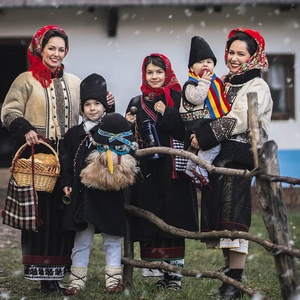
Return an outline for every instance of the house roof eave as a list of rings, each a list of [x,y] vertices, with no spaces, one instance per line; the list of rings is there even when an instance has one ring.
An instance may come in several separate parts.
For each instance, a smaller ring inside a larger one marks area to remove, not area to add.
[[[47,7],[68,7],[101,6],[112,7],[116,6],[120,7],[125,6],[162,6],[171,5],[185,6],[218,5],[240,5],[242,1],[238,0],[226,0],[228,1],[220,0],[99,0],[43,0],[2,0],[0,4],[0,8],[24,8]],[[293,5],[300,4],[300,0],[243,0],[241,4],[248,5]]]

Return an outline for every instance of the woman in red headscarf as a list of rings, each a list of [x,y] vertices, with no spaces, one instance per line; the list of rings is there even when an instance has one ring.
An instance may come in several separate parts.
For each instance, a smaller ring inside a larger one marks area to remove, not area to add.
[[[142,94],[130,100],[126,114],[126,119],[132,124],[132,128],[135,133],[140,148],[146,148],[154,146],[163,146],[172,148],[183,145],[185,129],[179,110],[181,95],[181,87],[174,73],[168,58],[162,54],[154,53],[145,58],[142,65],[142,83],[141,88]],[[133,188],[131,204],[150,211],[170,225],[192,231],[198,231],[198,213],[195,189],[183,172],[186,165],[186,160],[176,157],[158,154],[148,157],[140,157],[139,162],[141,177]],[[134,240],[140,242],[141,255],[142,259],[152,261],[164,261],[178,267],[183,267],[185,246],[183,238],[178,238],[159,229],[153,224],[143,219],[132,218],[132,235]],[[162,276],[157,283],[158,288],[168,288],[181,289],[181,275],[174,273],[162,273],[157,270],[143,270],[143,276]]]
[[[191,143],[195,146],[199,145],[202,150],[206,150],[221,143],[222,147],[221,151],[214,161],[214,165],[220,167],[251,170],[254,168],[253,155],[251,148],[251,141],[249,135],[247,93],[256,93],[258,102],[258,118],[260,122],[263,135],[262,142],[267,140],[272,111],[272,100],[270,90],[267,84],[261,77],[261,72],[268,67],[268,63],[265,52],[265,41],[259,32],[245,28],[236,28],[229,33],[225,51],[225,62],[230,71],[225,79],[225,91],[231,110],[227,115],[210,123],[205,124],[196,131],[196,139]],[[202,190],[201,209],[201,232],[208,232],[214,230],[231,230],[248,232],[251,221],[251,178],[245,178],[241,176],[210,174],[212,190]],[[223,251],[225,265],[223,269],[227,276],[241,281],[246,257],[248,250],[248,241],[243,239],[232,239],[225,238],[220,240],[203,240],[211,247],[220,247]],[[232,286],[224,283],[219,289],[219,294],[226,299],[232,299],[241,298],[242,294],[239,290]]]
[[[79,86],[81,81],[78,77],[65,72],[62,62],[69,50],[68,37],[63,29],[54,25],[49,25],[42,28],[34,35],[28,50],[28,57],[30,65],[29,70],[19,75],[12,84],[3,103],[1,114],[1,120],[16,142],[17,147],[25,143],[29,145],[36,144],[35,151],[45,150],[45,146],[38,145],[41,136],[50,141],[52,147],[57,150],[59,142],[69,128],[78,124],[80,108]],[[26,279],[41,281],[41,287],[44,292],[55,292],[60,290],[59,280],[64,277],[65,271],[71,264],[70,256],[73,243],[73,234],[61,232],[61,219],[63,210],[62,203],[62,190],[58,181],[52,193],[38,192],[38,206],[39,218],[43,222],[36,232],[22,231],[21,239],[22,243],[22,252],[25,275]]]

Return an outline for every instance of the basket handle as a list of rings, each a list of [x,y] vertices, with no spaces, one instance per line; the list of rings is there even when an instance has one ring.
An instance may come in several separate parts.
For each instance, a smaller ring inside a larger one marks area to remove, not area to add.
[[[28,145],[27,143],[25,144],[19,148],[19,149],[16,153],[13,159],[12,164],[11,172],[13,176],[16,162],[19,158],[21,154]],[[34,144],[32,144],[31,147],[31,158],[32,176],[32,185],[35,192],[34,181]]]
[[[27,146],[29,147],[27,143],[25,143],[25,144],[21,146],[15,154],[13,159],[12,162],[12,166],[11,170],[12,174],[15,168],[16,161],[20,158],[21,153],[24,151]],[[31,149],[32,165],[32,174],[34,171],[34,145],[31,145]]]
[[[34,177],[34,145],[31,145],[31,159],[32,175],[32,185],[35,193]]]
[[[27,146],[28,147],[30,146],[26,143],[22,145],[15,154],[15,155],[12,161],[12,174],[16,163],[16,162],[20,157],[20,156]],[[56,151],[53,148],[53,147],[46,142],[42,141],[41,140],[39,144],[41,144],[49,148],[51,151],[55,156],[57,161],[59,161],[58,155]],[[34,163],[34,158],[33,160],[34,152],[34,146],[36,145],[31,145],[32,163],[33,165]]]

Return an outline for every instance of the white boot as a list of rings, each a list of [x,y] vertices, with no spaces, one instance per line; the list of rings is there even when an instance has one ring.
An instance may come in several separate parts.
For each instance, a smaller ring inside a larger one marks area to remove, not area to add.
[[[87,278],[87,267],[73,266],[72,264],[71,269],[70,281],[70,285],[65,291],[65,295],[76,295],[80,293],[85,287],[85,283]]]
[[[119,292],[123,291],[122,276],[122,267],[105,266],[105,270],[106,290],[108,292]]]

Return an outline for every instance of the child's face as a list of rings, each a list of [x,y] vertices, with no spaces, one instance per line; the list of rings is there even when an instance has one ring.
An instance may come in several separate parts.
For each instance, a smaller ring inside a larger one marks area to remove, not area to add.
[[[214,63],[213,59],[209,58],[208,58],[195,63],[190,67],[190,70],[195,73],[195,74],[199,76],[200,72],[205,68],[205,69],[209,69],[211,73],[213,73],[214,67]]]
[[[162,87],[165,81],[166,74],[164,70],[162,68],[151,63],[147,65],[146,70],[146,81],[149,86],[154,89]]]
[[[92,99],[90,99],[84,102],[84,113],[87,118],[91,121],[95,122],[99,120],[103,115],[105,111],[105,109],[103,105],[100,101]]]

